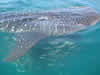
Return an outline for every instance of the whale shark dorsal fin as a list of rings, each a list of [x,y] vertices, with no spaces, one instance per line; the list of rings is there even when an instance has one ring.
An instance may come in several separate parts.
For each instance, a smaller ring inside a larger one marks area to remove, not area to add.
[[[14,47],[8,55],[8,56],[3,59],[4,62],[9,62],[13,61],[22,56],[31,48],[40,40],[46,37],[44,34],[37,32],[23,32],[19,33],[16,33],[16,43]]]

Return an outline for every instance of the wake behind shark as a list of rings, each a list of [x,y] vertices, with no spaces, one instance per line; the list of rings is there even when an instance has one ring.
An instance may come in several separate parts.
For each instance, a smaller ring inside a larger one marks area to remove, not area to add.
[[[20,13],[2,14],[0,16],[0,30],[5,32],[14,33],[16,34],[16,43],[14,47],[8,55],[8,56],[4,58],[4,61],[13,61],[22,56],[31,48],[40,40],[46,37],[51,36],[57,36],[67,34],[71,34],[71,33],[79,31],[86,28],[91,25],[95,25],[100,19],[100,17],[98,13],[94,10],[92,8],[86,7],[73,7],[75,8],[60,9],[42,12],[34,13]]]

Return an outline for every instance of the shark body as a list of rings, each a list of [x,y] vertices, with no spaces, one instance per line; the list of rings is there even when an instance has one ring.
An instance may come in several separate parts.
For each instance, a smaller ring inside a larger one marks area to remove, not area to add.
[[[91,25],[95,25],[100,19],[100,17],[98,13],[94,10],[92,8],[86,7],[80,7],[78,8],[70,8],[55,10],[48,11],[36,13],[29,13],[11,14],[1,14],[0,17],[0,30],[5,32],[14,33],[16,34],[16,43],[13,49],[9,52],[8,56],[4,58],[4,61],[8,62],[13,61],[22,56],[31,48],[40,40],[48,36],[57,36],[67,34],[71,34],[71,33],[79,31],[86,28]]]

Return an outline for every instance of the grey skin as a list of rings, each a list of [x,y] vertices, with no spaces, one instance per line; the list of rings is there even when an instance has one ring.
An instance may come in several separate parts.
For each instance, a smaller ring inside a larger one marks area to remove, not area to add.
[[[9,52],[8,56],[3,59],[3,61],[8,62],[14,61],[15,60],[22,56],[31,48],[40,40],[48,36],[57,36],[67,34],[71,34],[71,33],[79,31],[86,28],[91,25],[95,25],[100,19],[100,17],[98,13],[93,9],[88,7],[73,7],[75,8],[60,9],[47,11],[43,12],[33,13],[17,13],[1,14],[0,17],[0,31],[12,33],[15,33],[16,35],[16,43],[14,47],[15,48],[12,48],[11,52]]]

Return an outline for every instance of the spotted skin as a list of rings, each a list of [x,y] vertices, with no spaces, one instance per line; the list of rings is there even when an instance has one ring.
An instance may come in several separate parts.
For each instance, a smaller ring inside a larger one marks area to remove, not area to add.
[[[95,25],[100,19],[100,17],[98,13],[94,10],[92,8],[86,7],[82,7],[78,8],[71,8],[55,10],[41,12],[35,13],[18,13],[0,14],[0,30],[4,32],[15,33],[16,35],[16,43],[13,49],[9,52],[8,56],[4,58],[4,61],[8,62],[13,61],[22,56],[24,56],[25,53],[40,40],[48,36],[57,36],[67,34],[71,34],[71,33],[79,31],[86,28],[91,25]]]

